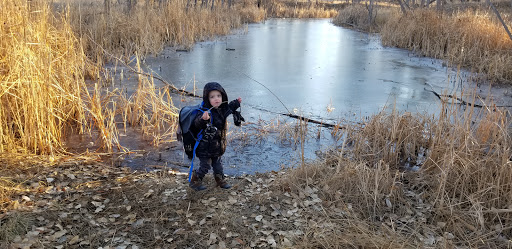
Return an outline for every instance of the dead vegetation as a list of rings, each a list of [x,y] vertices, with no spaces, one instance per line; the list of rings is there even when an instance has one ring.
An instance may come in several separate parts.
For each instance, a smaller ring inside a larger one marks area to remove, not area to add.
[[[269,0],[265,1],[262,1],[268,17],[279,18],[331,18],[337,15],[338,10],[338,6],[316,1],[317,2],[309,1],[288,1]]]
[[[253,18],[247,17],[242,17],[237,10],[219,6],[213,10],[199,6],[190,6],[187,10],[187,1],[166,1],[160,4],[152,4],[136,5],[128,11],[124,4],[115,4],[111,7],[109,12],[104,11],[102,3],[82,5],[78,2],[70,1],[66,12],[67,18],[74,31],[84,42],[84,49],[87,55],[101,63],[103,59],[112,60],[109,56],[105,55],[104,50],[121,58],[129,58],[137,52],[142,57],[148,54],[157,54],[162,51],[165,46],[173,46],[179,48],[190,49],[194,43],[227,34],[232,30],[243,26],[242,19],[247,20],[255,18],[252,22],[261,20],[262,13],[258,14],[240,9],[244,13],[251,14]]]
[[[512,55],[510,51],[512,47],[512,42],[499,22],[493,20],[495,15],[487,11],[478,10],[474,11],[471,10],[447,14],[434,11],[421,9],[404,16],[395,15],[391,17],[381,31],[383,45],[395,46],[412,50],[421,55],[442,59],[447,61],[449,65],[465,67],[476,73],[483,74],[490,80],[495,82],[508,83],[512,81],[512,67]]]

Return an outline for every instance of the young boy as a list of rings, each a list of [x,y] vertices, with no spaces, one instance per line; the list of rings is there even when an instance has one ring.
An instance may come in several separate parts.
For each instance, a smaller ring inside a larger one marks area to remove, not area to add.
[[[209,82],[204,86],[203,95],[203,108],[204,112],[199,112],[194,121],[191,128],[195,132],[203,130],[203,136],[196,150],[196,156],[200,161],[200,167],[192,173],[191,180],[189,186],[197,191],[207,189],[202,183],[202,178],[206,175],[211,167],[213,168],[214,177],[218,186],[227,190],[232,187],[225,181],[221,157],[224,153],[226,148],[227,117],[235,111],[239,107],[242,100],[240,97],[228,103],[228,98],[226,93],[222,86],[216,82]]]

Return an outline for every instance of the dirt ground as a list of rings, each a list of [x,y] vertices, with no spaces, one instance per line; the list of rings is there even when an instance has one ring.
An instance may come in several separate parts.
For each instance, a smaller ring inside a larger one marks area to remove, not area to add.
[[[150,172],[132,172],[125,168],[117,168],[105,165],[92,158],[51,159],[43,163],[40,158],[36,159],[19,158],[1,159],[2,165],[17,166],[2,170],[2,186],[10,190],[11,200],[1,203],[0,224],[0,248],[343,248],[418,247],[409,242],[391,238],[385,231],[374,231],[351,214],[352,206],[331,201],[318,194],[322,184],[310,178],[304,179],[304,183],[309,182],[306,186],[295,186],[293,191],[280,182],[288,177],[287,172],[273,172],[227,179],[234,187],[228,190],[218,188],[210,174],[205,180],[208,190],[196,192],[188,188],[187,176],[170,170]],[[413,237],[419,245],[433,243],[431,238]]]

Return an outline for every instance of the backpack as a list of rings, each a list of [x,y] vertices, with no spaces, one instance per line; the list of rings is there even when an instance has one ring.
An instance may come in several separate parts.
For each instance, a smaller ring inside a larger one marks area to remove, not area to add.
[[[179,113],[179,119],[178,126],[176,134],[177,140],[182,142],[184,147],[185,153],[187,154],[188,158],[192,160],[190,168],[189,177],[189,182],[193,171],[193,161],[195,157],[195,150],[203,137],[203,130],[201,130],[196,134],[190,129],[198,112],[204,112],[209,110],[203,110],[203,103],[200,104],[191,106],[186,106],[181,109]],[[210,122],[212,122],[212,118],[210,118]]]

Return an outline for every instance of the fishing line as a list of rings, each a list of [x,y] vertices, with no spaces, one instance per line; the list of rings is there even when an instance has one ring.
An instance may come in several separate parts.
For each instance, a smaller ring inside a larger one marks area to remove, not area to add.
[[[240,71],[241,70],[234,69],[245,76],[250,79],[259,84],[268,90],[283,106],[287,111],[289,115],[293,115],[292,114],[289,110],[276,94],[275,94],[266,86],[260,82],[254,79],[245,73]]]

